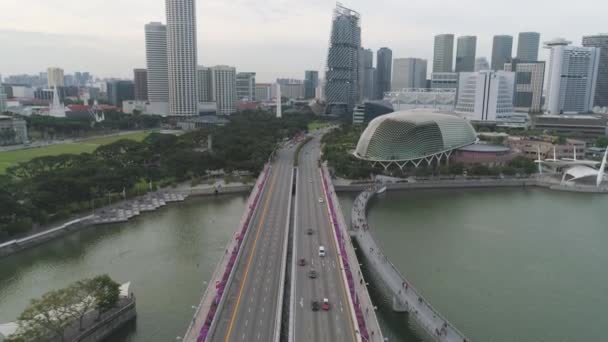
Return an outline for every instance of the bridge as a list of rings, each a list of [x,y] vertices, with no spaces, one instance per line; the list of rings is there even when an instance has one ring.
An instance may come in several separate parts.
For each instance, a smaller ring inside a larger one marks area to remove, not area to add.
[[[383,282],[384,288],[393,299],[393,310],[399,312],[407,312],[435,341],[458,342],[471,341],[436,310],[413,285],[390,261],[382,252],[381,248],[375,240],[367,220],[367,209],[369,201],[377,194],[378,187],[372,186],[371,188],[362,192],[356,199],[352,207],[351,220],[352,234],[356,239],[365,258],[371,272],[376,273]]]
[[[250,196],[238,230],[229,243],[212,277],[183,339],[187,341],[275,341],[383,341],[372,303],[349,237],[327,170],[319,167],[320,149],[320,134],[301,149],[298,166],[294,168],[295,146],[291,143],[278,150],[273,159],[265,168],[258,179]],[[312,311],[312,301],[323,302],[324,297],[329,300],[330,310]],[[319,256],[319,246],[325,247],[326,257]],[[309,276],[313,269],[317,277]]]

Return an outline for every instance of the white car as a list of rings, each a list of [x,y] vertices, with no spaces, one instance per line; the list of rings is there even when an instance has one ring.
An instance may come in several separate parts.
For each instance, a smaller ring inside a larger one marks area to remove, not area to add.
[[[319,198],[319,203],[324,203],[324,201],[322,197]]]

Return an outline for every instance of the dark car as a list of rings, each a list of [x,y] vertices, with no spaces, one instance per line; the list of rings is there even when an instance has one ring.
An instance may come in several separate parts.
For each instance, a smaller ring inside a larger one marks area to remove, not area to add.
[[[312,311],[319,311],[321,306],[319,302],[317,301],[312,301],[311,305]]]
[[[298,264],[300,266],[306,266],[306,260],[304,258],[300,258],[302,259],[299,259]]]
[[[311,228],[310,227],[307,231],[307,235],[312,235],[314,234],[314,230]]]
[[[314,270],[310,270],[308,274],[309,278],[313,279],[317,278],[317,272]]]

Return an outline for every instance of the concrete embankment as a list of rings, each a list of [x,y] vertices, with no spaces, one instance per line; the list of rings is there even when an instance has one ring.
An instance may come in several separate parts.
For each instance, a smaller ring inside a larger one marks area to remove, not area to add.
[[[109,224],[125,222],[146,212],[154,211],[174,202],[181,202],[185,200],[189,197],[249,193],[252,189],[252,185],[242,184],[216,186],[214,185],[170,190],[163,190],[126,201],[121,201],[110,206],[96,209],[95,214],[80,217],[44,231],[21,238],[0,243],[0,257],[7,256],[85,228],[100,224]]]
[[[514,178],[512,179],[489,179],[467,180],[451,180],[421,181],[385,184],[388,190],[413,190],[436,189],[453,189],[476,188],[495,188],[518,187],[523,188],[536,186],[549,188],[552,185],[541,181],[536,178]],[[370,182],[366,183],[345,183],[341,182],[334,185],[337,191],[342,192],[361,192],[366,190],[375,184]]]
[[[369,201],[376,193],[376,188],[371,188],[361,193],[356,199],[352,209],[352,220],[351,224],[352,232],[360,247],[360,252],[364,255],[368,269],[380,278],[383,284],[378,288],[387,292],[388,296],[393,298],[393,310],[400,312],[408,312],[431,337],[438,341],[452,341],[457,342],[470,341],[436,310],[391,262],[383,253],[381,248],[375,239],[367,222],[366,212]]]
[[[98,342],[103,341],[137,316],[136,309],[136,302],[134,297],[122,298],[118,307],[104,314],[99,321],[93,320],[90,325],[85,327],[84,331],[75,334],[67,340],[75,342]],[[95,312],[93,315],[97,315]]]

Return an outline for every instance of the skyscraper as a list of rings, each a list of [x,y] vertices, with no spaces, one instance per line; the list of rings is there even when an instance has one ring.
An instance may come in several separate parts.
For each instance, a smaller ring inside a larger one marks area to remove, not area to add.
[[[479,71],[488,70],[490,69],[490,66],[488,61],[486,57],[480,57],[475,59],[475,72]]]
[[[213,102],[213,96],[212,91],[213,89],[211,81],[211,68],[199,66],[197,69],[197,82],[198,102]]]
[[[453,62],[454,34],[442,34],[435,36],[434,41],[434,48],[433,71],[434,73],[443,72],[453,72]]]
[[[147,69],[134,69],[134,81],[135,89],[134,87],[135,96],[135,100],[140,101],[148,101],[147,74]]]
[[[305,92],[305,99],[311,99],[315,98],[316,94],[315,94],[317,86],[318,86],[319,82],[319,76],[318,71],[314,71],[308,70],[309,71],[305,71],[305,78],[304,82]]]
[[[521,61],[518,59],[514,59],[509,63],[505,64],[504,70],[508,72],[515,72],[515,88],[514,101],[515,111],[519,112],[534,113],[540,113],[542,109],[542,96],[544,83],[545,65],[545,61]]]
[[[503,70],[505,65],[512,57],[512,53],[513,37],[508,35],[496,35],[493,39],[492,58],[491,65],[491,69],[495,71]]]
[[[145,25],[146,49],[147,74],[148,90],[148,100],[152,103],[169,103],[169,98],[168,64],[167,57],[167,29],[165,25],[157,22],[153,22]]]
[[[551,114],[576,113],[586,113],[592,110],[597,80],[600,56],[600,49],[593,47],[578,47],[570,46],[571,42],[559,38],[545,43],[545,47],[551,50],[550,55],[550,64],[547,72],[548,76],[546,99],[546,113]]]
[[[236,112],[237,97],[236,84],[236,68],[228,66],[215,66],[210,68],[211,74],[212,99],[217,105],[218,114],[229,115]]]
[[[342,115],[350,115],[359,99],[359,53],[361,46],[361,38],[360,15],[356,12],[341,5],[338,3],[334,11],[327,63],[325,95],[327,104],[326,112],[329,114]]]
[[[385,93],[391,91],[392,63],[392,50],[386,47],[383,47],[378,50],[377,54],[376,81],[376,99],[383,99]]]
[[[132,100],[134,99],[134,81],[119,80],[115,80],[107,83],[107,87],[108,101],[113,105],[117,107],[123,107],[123,101]]]
[[[392,91],[397,91],[410,88],[426,88],[427,68],[427,61],[423,59],[413,58],[401,58],[399,59],[395,59],[393,63]]]
[[[476,48],[477,36],[462,36],[457,39],[457,48],[455,68],[455,72],[470,72],[474,71],[475,66]]]
[[[167,21],[167,44],[169,91],[169,111],[171,116],[192,116],[198,114],[197,86],[196,82],[197,60],[197,44],[195,0],[165,0]]]
[[[608,34],[599,34],[601,35],[583,36],[583,47],[595,47],[600,49],[600,54],[597,81],[594,102],[594,106],[604,107],[608,107]]]
[[[540,33],[534,32],[520,32],[518,38],[517,59],[523,62],[532,61],[537,61],[539,52],[540,40]]]
[[[373,59],[374,55],[372,49],[361,49],[360,64],[361,65],[360,72],[360,92],[361,100],[371,100],[375,99],[376,70],[373,66]]]
[[[48,85],[49,88],[62,87],[64,86],[64,70],[60,68],[55,67],[51,67],[47,69]]]
[[[256,77],[256,73],[250,72],[241,72],[236,74],[236,86],[237,98],[239,102],[244,100],[251,101],[255,101],[255,91]]]

